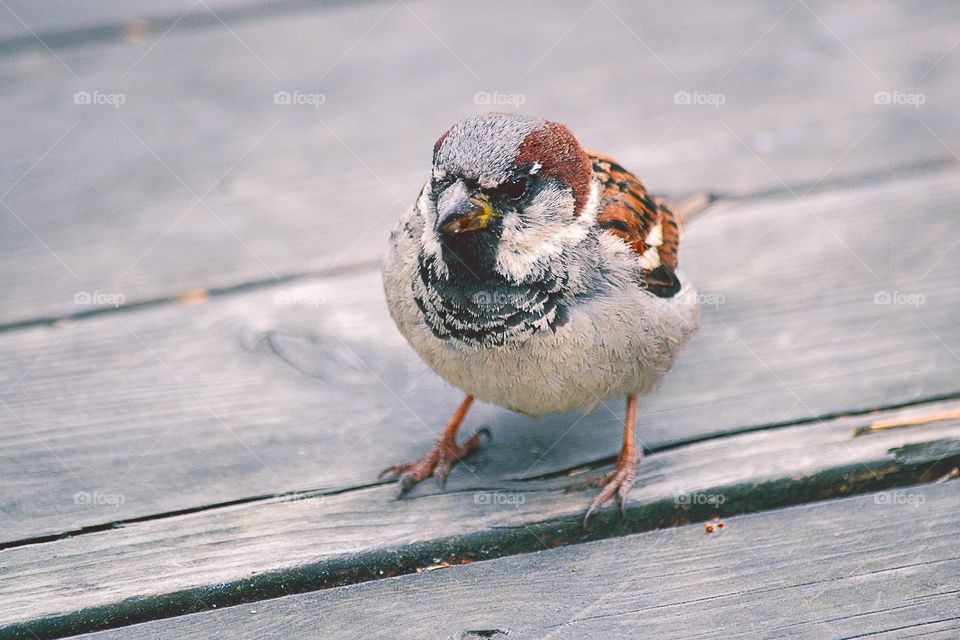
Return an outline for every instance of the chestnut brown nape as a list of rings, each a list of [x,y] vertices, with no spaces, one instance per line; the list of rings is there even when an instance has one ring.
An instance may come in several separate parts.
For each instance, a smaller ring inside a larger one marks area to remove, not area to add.
[[[433,150],[435,156],[437,152],[438,153],[444,141],[450,133],[450,129],[447,129],[437,140],[434,145]]]
[[[592,165],[587,154],[571,131],[564,125],[554,122],[545,122],[526,136],[521,145],[513,165],[519,167],[535,163],[540,163],[539,175],[556,178],[569,185],[573,192],[575,204],[575,214],[579,215],[588,200],[592,175]]]

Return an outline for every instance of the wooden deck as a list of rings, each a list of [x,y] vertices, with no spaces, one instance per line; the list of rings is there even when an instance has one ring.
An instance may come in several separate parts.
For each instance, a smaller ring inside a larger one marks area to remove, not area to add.
[[[48,2],[0,2],[0,132],[0,631],[0,638],[211,638],[631,638],[960,638],[960,321],[960,8],[954,3],[761,3],[495,2],[483,13],[457,3],[371,1],[355,4],[237,0],[110,3],[68,20]],[[564,491],[583,472],[614,462],[623,408],[615,401],[586,417],[571,413],[532,421],[492,406],[476,406],[468,423],[491,428],[494,441],[451,474],[445,493],[427,482],[398,502],[394,485],[375,480],[379,468],[423,453],[459,397],[413,355],[389,320],[376,271],[388,231],[427,175],[430,144],[451,121],[487,107],[474,101],[477,92],[511,96],[521,110],[567,122],[587,146],[609,152],[668,198],[710,193],[717,200],[688,227],[681,260],[704,296],[704,327],[659,392],[641,403],[638,435],[647,450],[624,522],[608,508],[586,532],[579,525],[590,494]],[[275,104],[277,91],[317,97],[316,104]]]

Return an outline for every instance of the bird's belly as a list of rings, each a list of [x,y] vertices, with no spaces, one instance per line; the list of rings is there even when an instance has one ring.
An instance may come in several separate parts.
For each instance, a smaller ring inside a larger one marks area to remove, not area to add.
[[[611,396],[627,393],[621,390],[625,382],[635,392],[647,391],[655,386],[653,377],[627,373],[624,366],[613,366],[608,362],[600,362],[597,353],[561,354],[545,348],[540,349],[533,345],[527,345],[521,350],[508,351],[500,349],[464,354],[454,362],[440,362],[434,367],[447,381],[482,401],[499,405],[526,415],[537,416],[580,409],[587,412]],[[585,371],[579,364],[586,361],[595,362],[593,371]],[[621,370],[615,375],[609,375],[612,369]]]
[[[606,305],[599,303],[571,310],[568,322],[554,332],[542,332],[518,344],[501,347],[473,347],[424,335],[412,342],[422,357],[447,381],[482,401],[497,404],[518,412],[534,416],[574,410],[591,410],[607,399],[628,394],[643,395],[655,390],[672,364],[676,355],[697,329],[697,305],[679,305],[674,301],[664,301],[642,294],[635,304]]]

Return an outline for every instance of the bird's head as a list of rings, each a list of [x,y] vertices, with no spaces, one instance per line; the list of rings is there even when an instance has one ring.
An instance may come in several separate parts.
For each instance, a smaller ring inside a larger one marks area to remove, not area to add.
[[[431,180],[423,195],[428,205],[426,240],[451,271],[465,269],[478,278],[487,278],[491,271],[513,282],[527,281],[549,268],[562,252],[585,237],[589,223],[585,218],[596,212],[596,196],[591,161],[570,130],[561,124],[520,115],[490,113],[466,118],[453,125],[435,144]]]

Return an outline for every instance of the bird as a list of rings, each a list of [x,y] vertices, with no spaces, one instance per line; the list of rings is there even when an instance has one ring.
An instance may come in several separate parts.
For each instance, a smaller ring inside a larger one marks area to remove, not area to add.
[[[582,483],[600,489],[588,506],[583,523],[614,497],[623,515],[643,451],[636,443],[637,399],[656,391],[678,355],[700,327],[700,315],[695,288],[678,267],[681,221],[663,199],[651,195],[636,177],[610,157],[585,149],[566,125],[533,116],[493,112],[473,115],[454,123],[433,145],[431,172],[413,206],[402,214],[391,234],[381,273],[388,310],[400,333],[427,365],[465,396],[431,449],[420,460],[386,467],[379,478],[398,480],[401,495],[432,474],[442,488],[452,467],[472,454],[491,436],[482,428],[458,445],[457,434],[474,400],[490,403],[529,417],[578,410],[586,414],[612,398],[626,398],[623,442],[613,470]]]

